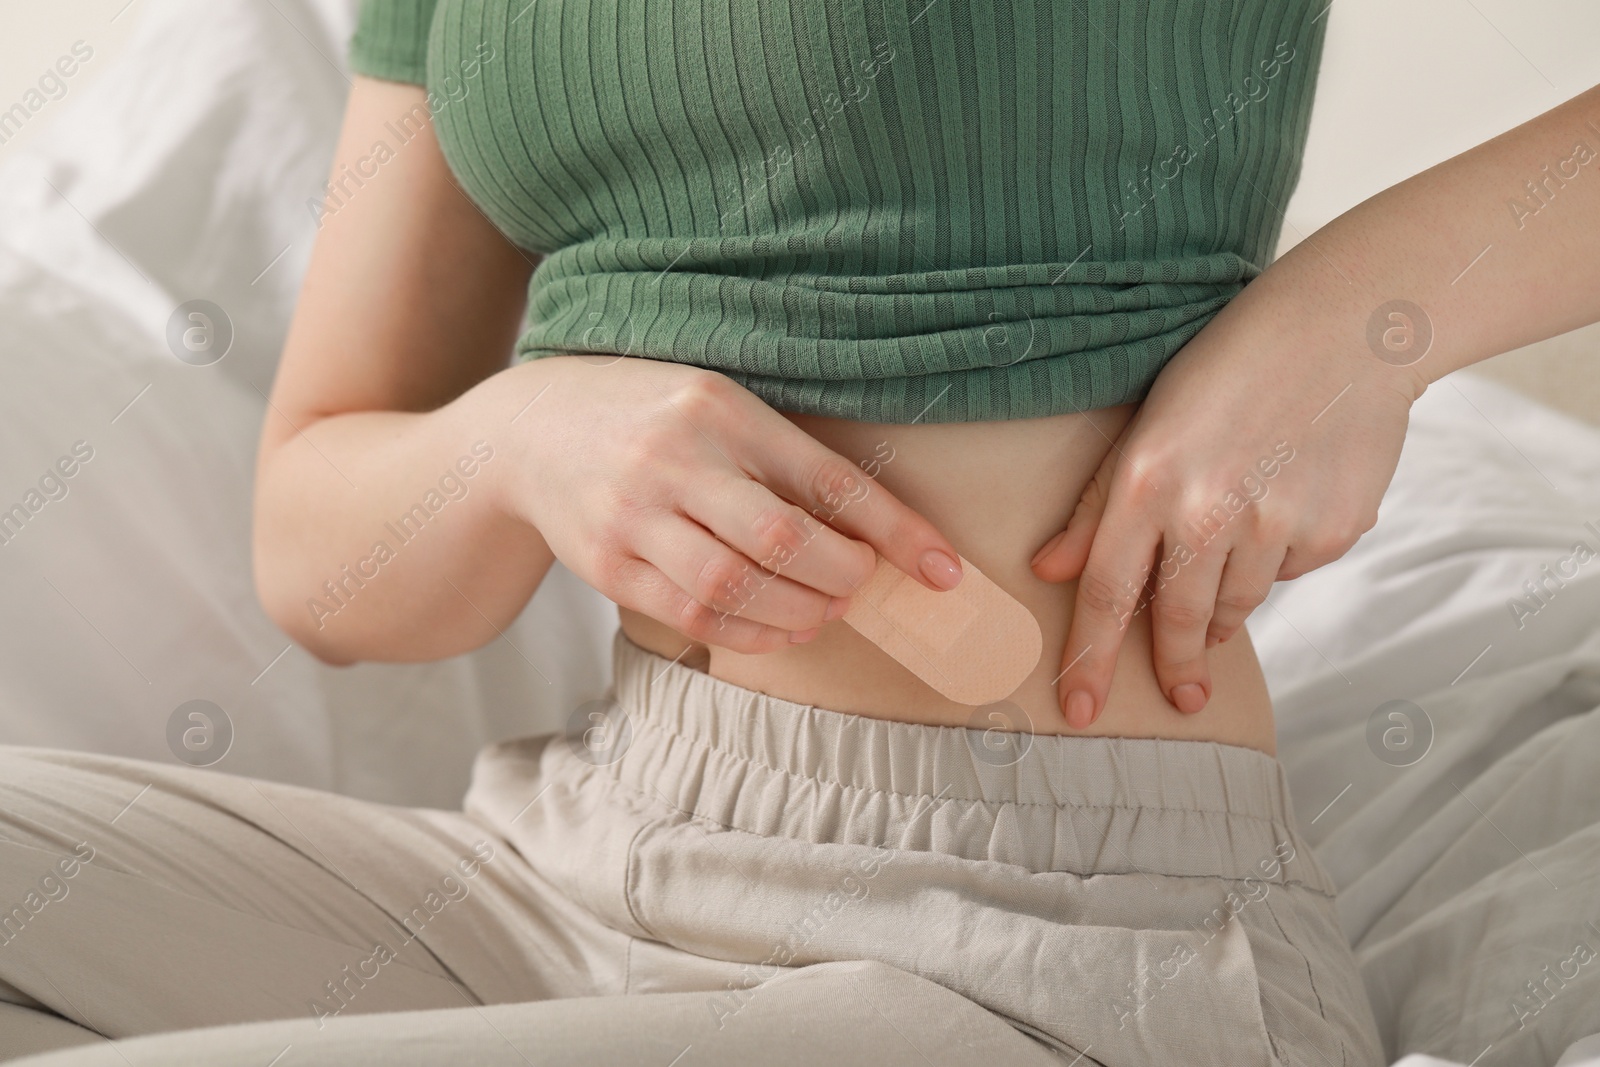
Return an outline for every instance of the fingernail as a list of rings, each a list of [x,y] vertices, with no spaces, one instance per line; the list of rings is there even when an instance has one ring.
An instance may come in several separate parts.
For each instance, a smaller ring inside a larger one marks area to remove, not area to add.
[[[825,612],[825,621],[833,621],[843,617],[847,613],[849,606],[849,598],[839,597],[833,597],[830,602]]]
[[[813,639],[819,633],[819,628],[814,628],[803,631],[791,632],[788,638],[792,644],[803,644]]]
[[[1056,535],[1043,546],[1030,561],[1030,567],[1036,566],[1039,562],[1053,551],[1065,536],[1065,530]]]
[[[919,561],[920,570],[927,579],[940,589],[950,590],[960,583],[962,575],[959,563],[948,555],[938,550],[929,550],[922,555]]]
[[[1190,714],[1200,711],[1206,704],[1207,698],[1203,687],[1196,683],[1187,683],[1174,687],[1171,696],[1172,701],[1179,711]]]
[[[1075,729],[1084,729],[1092,725],[1094,718],[1094,702],[1091,695],[1081,690],[1074,690],[1067,697],[1065,715],[1068,725]]]

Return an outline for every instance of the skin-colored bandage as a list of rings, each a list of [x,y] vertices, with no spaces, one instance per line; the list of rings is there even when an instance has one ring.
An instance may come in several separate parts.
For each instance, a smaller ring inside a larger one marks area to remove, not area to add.
[[[873,576],[860,588],[843,620],[938,692],[956,702],[976,706],[998,701],[1012,694],[1037,665],[1042,651],[1042,633],[1032,613],[963,558],[963,578],[955,590],[932,592],[879,556]]]

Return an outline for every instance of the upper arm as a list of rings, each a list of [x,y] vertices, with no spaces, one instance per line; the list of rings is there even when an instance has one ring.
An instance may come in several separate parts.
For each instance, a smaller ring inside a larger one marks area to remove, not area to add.
[[[273,388],[274,417],[266,418],[261,445],[263,460],[279,444],[321,417],[357,411],[427,411],[441,406],[508,365],[536,257],[512,246],[457,187],[429,123],[402,145],[392,132],[399,119],[425,103],[421,86],[356,77],[332,165],[330,193]]]

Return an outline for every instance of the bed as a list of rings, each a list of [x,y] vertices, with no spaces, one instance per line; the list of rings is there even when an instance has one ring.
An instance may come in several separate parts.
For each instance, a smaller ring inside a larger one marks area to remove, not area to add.
[[[278,350],[316,228],[310,206],[319,196],[348,82],[342,59],[355,12],[352,0],[144,0],[137,31],[95,80],[58,105],[49,128],[0,160],[0,509],[9,508],[69,455],[76,472],[0,548],[0,741],[184,761],[397,803],[450,807],[460,799],[472,753],[493,739],[552,728],[605,687],[615,609],[559,567],[502,641],[434,665],[326,667],[288,643],[257,606],[250,582],[248,526],[254,446]],[[1280,712],[1280,743],[1302,828],[1342,888],[1341,918],[1359,958],[1390,1054],[1405,1065],[1600,1064],[1600,954],[1600,920],[1600,458],[1600,431],[1483,379],[1458,376],[1423,397],[1378,526],[1342,561],[1278,589],[1250,623]],[[177,358],[195,299],[220,307],[232,334],[226,355],[214,361]]]

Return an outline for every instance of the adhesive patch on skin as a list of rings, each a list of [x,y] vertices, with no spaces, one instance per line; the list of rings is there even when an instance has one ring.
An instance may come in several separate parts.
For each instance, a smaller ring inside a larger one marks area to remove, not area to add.
[[[998,701],[1012,694],[1037,665],[1042,651],[1042,633],[1032,613],[963,558],[963,578],[956,589],[935,593],[879,556],[873,576],[859,590],[842,620],[938,692],[956,702],[976,706]]]

